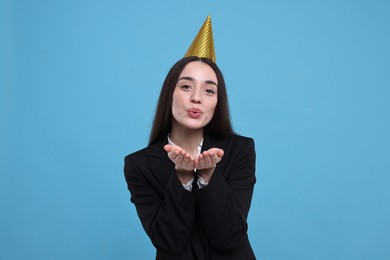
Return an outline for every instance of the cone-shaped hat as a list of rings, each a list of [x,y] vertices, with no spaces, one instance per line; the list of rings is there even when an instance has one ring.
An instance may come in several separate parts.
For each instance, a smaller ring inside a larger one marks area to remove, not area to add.
[[[215,54],[213,36],[212,31],[211,16],[207,16],[206,20],[193,41],[191,45],[184,56],[184,57],[195,56],[203,58],[207,58],[211,60],[215,63],[216,63],[216,58]]]

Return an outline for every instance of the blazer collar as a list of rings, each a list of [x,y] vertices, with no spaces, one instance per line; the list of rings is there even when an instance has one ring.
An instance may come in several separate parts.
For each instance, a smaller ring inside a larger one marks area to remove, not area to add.
[[[205,132],[204,139],[204,140],[202,148],[202,152],[210,149],[211,148],[218,148],[223,149],[228,142],[227,143],[227,139],[217,139],[206,133]]]

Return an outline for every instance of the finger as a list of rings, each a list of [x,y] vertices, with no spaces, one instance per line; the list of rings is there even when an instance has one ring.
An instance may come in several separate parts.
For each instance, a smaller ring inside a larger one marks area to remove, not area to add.
[[[188,163],[187,161],[186,167],[191,170],[194,170],[196,168],[195,165],[195,161],[191,158],[189,158]]]
[[[212,166],[212,156],[215,154],[211,153],[207,153],[204,157],[204,167],[207,168],[211,166]]]
[[[211,164],[215,164],[214,165],[218,162],[219,158],[215,153],[211,152],[209,155],[209,159]]]
[[[178,165],[183,168],[187,170],[193,170],[194,168],[194,163],[192,157],[191,158],[190,154],[183,152],[182,154],[183,156],[183,160],[182,158],[181,162],[177,162],[176,166],[177,165]]]
[[[216,153],[212,155],[211,158],[213,164],[216,164],[221,161],[221,157],[219,157]]]
[[[175,160],[178,155],[178,153],[174,151],[172,151],[168,153],[168,157],[173,161]]]
[[[167,152],[168,152],[172,151],[172,147],[174,146],[168,144],[164,146],[164,150]]]
[[[222,157],[224,155],[224,151],[222,149],[216,148],[212,148],[207,151],[211,152],[214,152],[218,157]]]
[[[191,156],[190,158],[189,154],[185,154],[184,159],[183,157],[183,162],[185,165],[189,165],[188,164],[191,160]]]
[[[182,149],[181,148],[176,146],[172,146],[172,150],[169,152],[170,156],[169,157],[173,160],[174,160],[180,155],[182,151],[181,151]]]
[[[178,152],[178,153],[175,159],[175,160],[177,164],[182,164],[183,162],[184,156],[185,158],[185,153],[182,151]]]
[[[204,167],[204,154],[200,154],[198,157],[197,162],[198,160],[198,164],[197,168],[201,169],[202,168]]]
[[[165,152],[166,150],[168,154],[168,157],[172,160],[174,160],[180,152],[180,151],[176,146],[170,145],[165,145],[164,148]]]
[[[224,151],[221,149],[217,149],[216,154],[218,157],[222,158],[223,154],[224,156]]]
[[[200,168],[199,159],[197,158],[192,161],[193,164],[193,168],[198,169]]]

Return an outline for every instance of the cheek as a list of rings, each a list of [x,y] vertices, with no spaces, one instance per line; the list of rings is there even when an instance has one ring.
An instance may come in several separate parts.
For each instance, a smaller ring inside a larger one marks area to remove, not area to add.
[[[174,93],[172,100],[172,105],[171,112],[174,117],[176,117],[180,111],[182,106],[181,97],[178,95]]]
[[[213,99],[212,105],[212,109],[214,112],[218,103],[218,99],[216,97],[214,101]]]
[[[176,102],[173,101],[172,104],[171,108],[171,112],[174,118],[175,118],[175,117],[177,114],[177,106]]]
[[[172,98],[172,106],[178,106],[182,104],[184,99],[185,99],[185,97],[182,93],[175,91],[174,92]]]
[[[217,103],[217,101],[215,101],[211,103],[209,109],[210,117],[212,118],[214,115],[216,109]]]
[[[173,111],[177,106],[177,100],[178,100],[176,96],[178,95],[174,94],[177,92],[174,92],[172,98],[172,103],[171,108],[172,106],[172,113]]]

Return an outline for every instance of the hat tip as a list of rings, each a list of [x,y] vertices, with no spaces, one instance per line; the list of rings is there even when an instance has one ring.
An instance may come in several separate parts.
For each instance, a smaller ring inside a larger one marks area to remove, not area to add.
[[[184,56],[184,57],[195,56],[202,58],[207,58],[211,60],[216,64],[214,45],[212,30],[211,19],[211,15],[207,16],[206,20],[193,41],[191,45]]]

